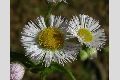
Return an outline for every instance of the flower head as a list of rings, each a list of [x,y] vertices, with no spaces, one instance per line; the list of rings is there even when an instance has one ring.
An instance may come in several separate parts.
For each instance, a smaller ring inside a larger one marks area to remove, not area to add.
[[[11,63],[10,66],[10,80],[21,80],[23,77],[25,72],[25,68],[23,67],[24,66],[18,63]]]
[[[66,0],[48,0],[46,1],[56,3],[64,1],[66,3],[67,3]]]
[[[102,49],[102,47],[105,43],[106,39],[105,38],[105,34],[103,29],[101,27],[100,29],[99,21],[96,20],[91,17],[90,17],[86,15],[81,15],[81,14],[77,17],[78,16],[73,16],[73,17],[69,23],[69,25],[68,32],[72,34],[72,36],[77,37],[80,43],[81,41],[82,45],[83,43],[87,46],[91,48],[97,48],[95,49],[100,50],[101,47]]]
[[[68,21],[60,16],[57,16],[51,15],[49,20],[50,24],[49,26],[46,26],[44,19],[42,16],[38,17],[35,22],[30,21],[29,23],[28,21],[28,25],[25,25],[24,29],[23,27],[23,32],[20,34],[22,34],[21,41],[26,51],[26,55],[29,56],[32,61],[38,63],[41,61],[44,62],[46,67],[50,66],[51,62],[56,62],[60,64],[64,65],[64,63],[71,62],[71,60],[75,60],[76,58],[77,53],[78,49],[78,45],[68,42],[67,41],[66,36],[67,38],[67,29],[68,23],[67,23]]]

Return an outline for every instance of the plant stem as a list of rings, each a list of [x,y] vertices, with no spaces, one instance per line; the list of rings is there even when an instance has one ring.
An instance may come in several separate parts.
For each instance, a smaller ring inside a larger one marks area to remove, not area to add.
[[[48,24],[50,15],[53,14],[51,13],[55,11],[52,11],[58,9],[61,3],[54,4],[50,3],[48,5],[47,13],[46,11],[45,17],[45,21],[48,26]]]
[[[48,4],[48,9],[46,14],[45,15],[45,21],[48,26],[49,18],[50,14],[51,15],[53,9],[53,5],[52,4]]]
[[[69,69],[65,68],[65,69],[67,73],[69,77],[70,75],[71,80],[76,80],[72,73]]]
[[[107,80],[107,76],[103,66],[100,61],[96,60],[96,62],[94,62],[99,70],[100,71],[102,80]]]
[[[70,80],[76,80],[74,76],[70,70],[69,69],[62,66],[58,64],[54,64],[54,68],[57,68],[57,70],[66,74]]]

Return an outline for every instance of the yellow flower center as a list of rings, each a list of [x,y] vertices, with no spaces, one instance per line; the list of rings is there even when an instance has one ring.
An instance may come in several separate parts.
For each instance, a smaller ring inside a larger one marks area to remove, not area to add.
[[[41,47],[48,49],[54,50],[58,49],[62,47],[64,42],[64,35],[59,29],[55,28],[47,27],[49,28],[46,28],[39,33],[38,37],[38,41]]]
[[[93,40],[93,36],[91,31],[85,28],[83,28],[79,30],[77,34],[85,41],[83,42],[91,42]]]

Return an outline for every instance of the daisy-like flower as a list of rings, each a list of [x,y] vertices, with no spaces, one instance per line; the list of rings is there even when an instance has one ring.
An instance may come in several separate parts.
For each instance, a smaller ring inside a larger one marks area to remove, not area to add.
[[[49,67],[52,61],[64,65],[64,63],[71,62],[71,60],[75,60],[77,55],[79,45],[74,44],[69,42],[67,42],[67,29],[68,23],[67,23],[68,21],[60,16],[57,16],[51,15],[49,20],[50,24],[49,26],[46,26],[44,19],[42,16],[38,17],[35,21],[35,22],[30,21],[29,23],[28,21],[28,25],[25,25],[24,29],[23,27],[23,32],[20,34],[22,34],[21,41],[26,51],[26,55],[30,57],[30,58],[33,62],[38,63],[41,61],[45,63],[45,67]]]
[[[105,43],[106,39],[105,38],[105,34],[103,29],[101,27],[100,29],[99,21],[96,20],[91,17],[87,16],[89,15],[83,15],[85,14],[81,15],[81,14],[78,16],[72,16],[74,17],[70,20],[69,25],[68,32],[72,34],[71,38],[72,37],[77,37],[80,43],[81,41],[82,45],[83,43],[90,48],[94,48],[98,50],[100,50],[101,47],[102,49],[102,47]]]
[[[64,1],[66,3],[67,3],[66,0],[48,0],[46,1],[56,3]]]
[[[25,70],[24,66],[19,63],[11,63],[10,66],[10,80],[22,80],[23,76],[24,76]]]

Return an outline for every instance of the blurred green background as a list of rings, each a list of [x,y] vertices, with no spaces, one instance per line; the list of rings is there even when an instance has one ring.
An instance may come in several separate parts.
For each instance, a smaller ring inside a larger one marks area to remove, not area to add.
[[[107,38],[106,44],[100,53],[99,51],[98,54],[98,58],[93,60],[89,60],[83,61],[79,60],[72,62],[74,63],[67,64],[73,73],[77,80],[109,80],[109,0],[67,0],[68,4],[64,3],[61,4],[58,9],[54,10],[52,13],[56,15],[60,15],[68,17],[69,20],[73,15],[84,14],[88,15],[92,17],[97,20],[99,20],[101,27],[105,29],[105,31]],[[48,2],[47,4],[46,0],[10,0],[10,39],[11,40],[10,43],[11,43],[10,48],[12,52],[14,52],[24,54],[24,50],[22,46],[21,47],[20,37],[20,33],[25,24],[30,20],[32,20],[36,19],[39,15],[45,16],[47,10]],[[59,72],[56,72],[49,75],[48,75],[46,80],[68,80],[68,78],[63,74]],[[28,71],[27,70],[23,79],[24,80],[40,80],[39,74],[35,74]]]

